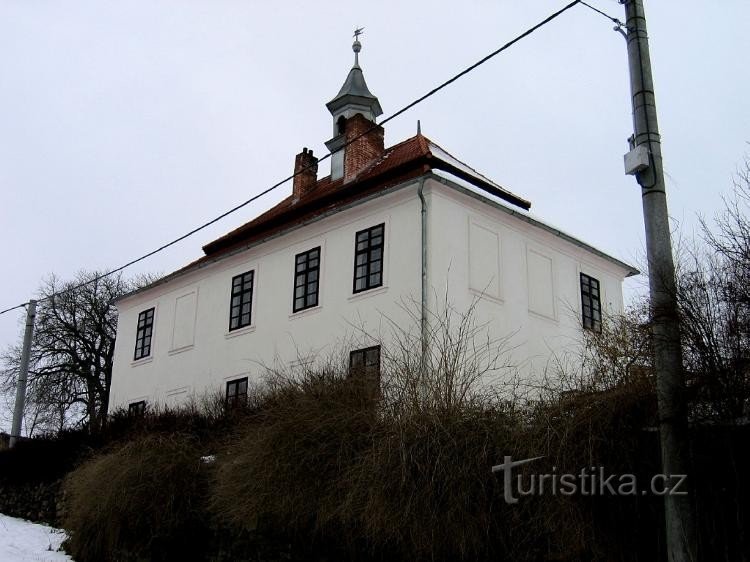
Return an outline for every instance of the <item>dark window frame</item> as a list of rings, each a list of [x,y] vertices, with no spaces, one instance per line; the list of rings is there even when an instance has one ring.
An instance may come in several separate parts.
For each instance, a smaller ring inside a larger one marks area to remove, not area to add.
[[[355,294],[383,286],[384,241],[385,237],[385,223],[381,223],[372,227],[358,231],[355,235],[355,242],[353,288],[353,293]],[[380,238],[380,242],[373,243],[373,239]],[[358,287],[358,281],[362,280],[363,284]],[[374,271],[376,264],[378,269]]]
[[[133,402],[128,405],[128,416],[141,416],[145,414],[147,404],[145,400],[141,400],[139,401]]]
[[[299,253],[295,257],[294,268],[293,313],[295,313],[319,306],[320,273],[321,257],[321,245],[307,251]],[[298,295],[299,289],[303,289],[302,293]],[[314,290],[310,289],[314,284]]]
[[[136,339],[134,353],[134,361],[149,357],[151,353],[155,312],[154,306],[139,313],[138,317]]]
[[[243,405],[247,402],[248,390],[248,377],[244,377],[228,381],[227,380],[225,395],[225,406],[228,408],[234,408]],[[243,403],[239,403],[241,399]],[[230,388],[232,392],[230,395]]]
[[[252,311],[254,291],[254,284],[255,270],[251,270],[232,277],[230,297],[229,326],[229,331],[239,330],[248,326],[252,325]],[[243,312],[246,305],[247,311]]]
[[[381,370],[381,346],[377,345],[350,351],[349,362],[349,376],[356,376],[360,374],[367,376],[370,374],[376,374],[379,383]],[[375,363],[367,364],[368,358],[371,357],[373,352],[377,352],[377,362]],[[362,362],[361,366],[355,367],[354,362],[357,357],[362,357]],[[378,367],[376,373],[368,373],[368,368],[374,367]]]
[[[599,280],[585,273],[581,272],[580,277],[582,324],[584,329],[600,332],[602,316],[601,311],[601,285]]]

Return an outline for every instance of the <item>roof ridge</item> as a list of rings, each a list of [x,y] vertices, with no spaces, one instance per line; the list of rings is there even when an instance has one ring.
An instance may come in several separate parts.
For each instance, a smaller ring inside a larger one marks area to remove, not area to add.
[[[360,171],[357,174],[351,181],[356,182],[358,178],[363,177],[387,159],[390,155],[401,147],[415,141],[417,142],[421,151],[425,153],[425,155],[430,155],[428,142],[431,142],[419,133],[416,135],[408,138],[400,142],[385,149],[382,155],[373,161]]]
[[[422,134],[423,133],[419,132],[412,138],[416,138],[419,143],[422,150],[431,155],[431,151],[429,149],[429,144],[434,144],[437,146],[439,146],[430,139]]]
[[[475,168],[459,158],[455,156],[450,152],[437,143],[429,139],[426,139],[429,143],[434,145],[446,154],[458,162],[459,162],[471,170],[479,176],[483,178],[489,182],[495,184],[495,183],[491,178],[480,172]]]

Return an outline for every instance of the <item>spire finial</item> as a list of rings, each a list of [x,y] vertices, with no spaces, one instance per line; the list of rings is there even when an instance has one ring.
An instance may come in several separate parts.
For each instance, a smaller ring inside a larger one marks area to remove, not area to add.
[[[359,40],[359,36],[363,34],[365,28],[363,27],[361,28],[356,28],[353,35],[354,39],[353,43],[352,48],[355,54],[355,59],[354,66],[357,67],[359,66],[358,61],[358,55],[361,50],[361,44]]]

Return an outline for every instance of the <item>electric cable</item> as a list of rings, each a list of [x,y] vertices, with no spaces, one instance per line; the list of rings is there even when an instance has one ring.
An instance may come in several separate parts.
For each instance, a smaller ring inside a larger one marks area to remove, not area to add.
[[[178,243],[225,218],[281,186],[317,163],[306,167],[275,183],[259,193],[184,234],[133,260],[84,282],[71,286],[47,296],[37,299],[37,302],[43,302],[54,298],[59,295],[73,291],[119,272],[156,254]],[[525,38],[583,1],[575,0],[553,13],[497,49],[440,84],[423,95],[406,105],[377,124],[346,142],[338,151],[399,116],[443,89]],[[24,307],[28,303],[22,303],[0,311],[0,315]],[[317,160],[318,163],[331,157],[333,153],[329,152]]]

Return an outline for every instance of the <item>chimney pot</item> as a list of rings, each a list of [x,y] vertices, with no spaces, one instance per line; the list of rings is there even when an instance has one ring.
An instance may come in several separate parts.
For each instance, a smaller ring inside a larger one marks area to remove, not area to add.
[[[296,201],[302,198],[314,189],[317,183],[318,159],[313,156],[312,150],[308,151],[307,147],[304,147],[302,152],[296,156],[295,161],[293,184],[293,198]]]

